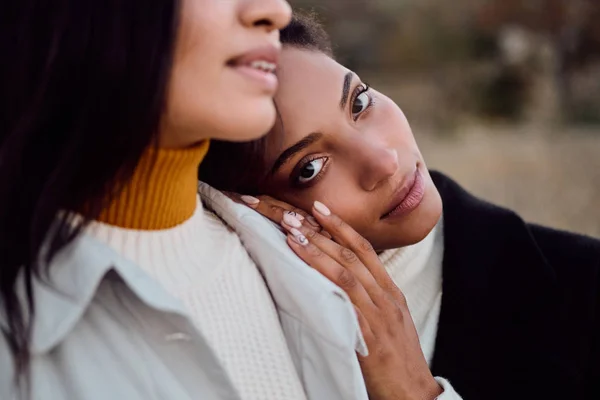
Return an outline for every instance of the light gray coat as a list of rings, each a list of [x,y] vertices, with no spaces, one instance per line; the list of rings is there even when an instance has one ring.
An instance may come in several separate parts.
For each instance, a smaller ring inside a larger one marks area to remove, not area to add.
[[[193,325],[183,306],[137,266],[90,236],[82,235],[55,257],[50,268],[50,285],[36,279],[33,284],[36,312],[33,325],[31,372],[31,398],[49,400],[58,399],[91,400],[119,399],[134,400],[240,399],[228,377],[201,333]],[[234,203],[218,192],[201,183],[200,190],[203,199],[238,235],[264,276],[275,303],[294,364],[309,400],[368,400],[367,394],[355,351],[367,353],[352,305],[342,290],[297,258],[285,243],[284,236],[274,225],[251,209]],[[12,382],[14,372],[7,341],[0,337],[0,400],[20,398]],[[0,326],[6,327],[6,316],[0,316]]]

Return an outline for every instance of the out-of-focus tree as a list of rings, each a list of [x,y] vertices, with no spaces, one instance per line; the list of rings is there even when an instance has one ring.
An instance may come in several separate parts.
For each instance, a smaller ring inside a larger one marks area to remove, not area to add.
[[[376,81],[411,113],[411,117],[445,124],[468,115],[481,118],[500,118],[510,120],[544,121],[553,124],[560,121],[584,120],[600,122],[600,0],[292,0],[292,7],[315,11],[324,22],[334,41],[336,55],[340,61],[368,78]]]
[[[598,107],[597,111],[600,115],[600,86],[588,87],[588,93],[574,92],[574,79],[590,64],[597,64],[600,60],[600,5],[597,1],[587,0],[496,0],[487,2],[479,8],[478,17],[480,28],[499,36],[511,30],[519,29],[527,31],[530,43],[521,47],[528,47],[533,56],[543,65],[536,66],[543,72],[538,77],[546,78],[547,82],[541,82],[542,86],[550,87],[552,93],[542,93],[541,99],[555,98],[554,109],[549,110],[550,114],[561,115],[565,118],[578,119],[582,107]],[[581,97],[589,102],[597,104],[581,104]]]

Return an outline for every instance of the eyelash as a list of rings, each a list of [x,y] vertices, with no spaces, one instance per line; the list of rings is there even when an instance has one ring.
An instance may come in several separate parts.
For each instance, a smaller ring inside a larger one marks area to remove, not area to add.
[[[306,157],[299,162],[296,167],[291,176],[291,180],[292,186],[299,188],[307,188],[313,185],[319,181],[328,168],[329,164],[329,157],[322,155],[317,155],[313,154]],[[323,159],[323,165],[317,176],[316,176],[307,183],[303,183],[299,182],[300,171],[308,164],[314,161],[319,159]]]
[[[352,112],[352,107],[357,98],[362,94],[368,92],[371,88],[369,84],[363,83],[356,87],[353,92],[351,98],[349,108],[350,115],[353,120],[356,121],[365,113],[375,104],[373,96],[369,96],[369,102],[364,110],[357,115],[355,117]]]
[[[326,171],[329,165],[329,157],[320,155],[314,155],[314,154],[304,158],[304,159],[299,162],[291,176],[291,181],[292,185],[298,188],[307,188],[318,182]],[[368,92],[371,88],[368,84],[364,83],[356,87],[353,92],[351,97],[349,110],[350,109],[351,117],[355,122],[375,104],[373,96],[369,96],[369,102],[364,110],[357,115],[356,116],[352,115],[352,107],[357,98],[362,94]],[[316,176],[307,183],[300,183],[299,181],[300,171],[308,164],[318,159],[323,159],[323,165],[317,176]]]

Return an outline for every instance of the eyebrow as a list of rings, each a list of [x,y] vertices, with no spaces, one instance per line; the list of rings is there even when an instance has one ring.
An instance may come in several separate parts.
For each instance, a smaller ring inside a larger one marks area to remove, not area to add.
[[[340,103],[340,108],[343,110],[345,107],[348,100],[348,98],[350,90],[350,85],[352,81],[353,76],[353,72],[349,72],[344,75],[342,93]]]
[[[318,141],[323,137],[322,133],[315,132],[308,135],[283,151],[276,160],[273,165],[270,172],[271,175],[275,174],[275,173],[297,153]]]

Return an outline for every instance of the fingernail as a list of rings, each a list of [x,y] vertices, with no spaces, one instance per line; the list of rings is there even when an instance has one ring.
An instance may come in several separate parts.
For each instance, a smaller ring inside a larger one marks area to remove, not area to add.
[[[299,220],[302,221],[305,219],[304,216],[296,212],[292,211],[286,211],[286,212],[295,217]]]
[[[252,196],[244,195],[242,195],[241,198],[242,201],[249,205],[255,205],[259,203],[260,203],[260,201],[259,199]]]
[[[315,227],[320,227],[320,225],[314,217],[310,216],[308,216],[307,219],[308,222]]]
[[[301,221],[296,217],[292,215],[288,212],[285,212],[283,216],[283,222],[290,226],[294,228],[300,228],[302,225]]]
[[[331,215],[331,212],[327,206],[326,206],[322,203],[318,201],[315,201],[314,203],[314,207],[316,211],[325,216],[327,216]]]
[[[308,242],[307,238],[298,230],[294,228],[290,229],[290,231],[292,235],[292,239],[297,243],[303,246],[307,246]]]

